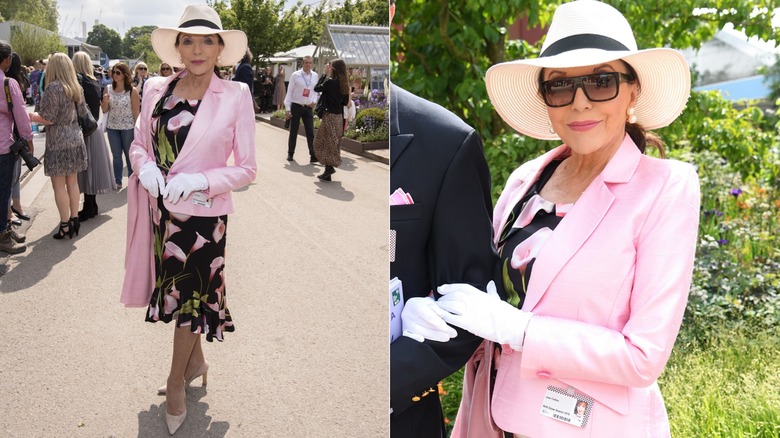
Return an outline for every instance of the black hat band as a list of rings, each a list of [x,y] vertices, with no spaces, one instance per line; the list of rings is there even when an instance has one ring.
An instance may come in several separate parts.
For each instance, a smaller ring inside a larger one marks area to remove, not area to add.
[[[183,23],[178,27],[182,28],[195,27],[200,26],[218,30],[223,30],[213,22],[203,19],[195,19],[193,20],[189,20]]]
[[[561,39],[550,45],[545,51],[541,53],[539,58],[553,56],[566,52],[579,49],[599,49],[609,51],[630,51],[627,47],[615,39],[606,36],[595,34],[577,34]]]

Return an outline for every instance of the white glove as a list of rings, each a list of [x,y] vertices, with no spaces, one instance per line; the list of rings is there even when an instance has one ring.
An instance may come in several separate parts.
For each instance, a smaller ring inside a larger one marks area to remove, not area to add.
[[[447,311],[442,317],[447,323],[457,326],[485,339],[502,344],[508,345],[516,351],[521,351],[527,326],[533,314],[516,308],[500,299],[496,291],[495,285],[492,280],[487,286],[487,294],[468,284],[447,284],[437,287],[438,292],[443,296],[435,302],[440,308]]]
[[[457,331],[445,323],[441,316],[445,312],[435,304],[435,300],[431,297],[417,297],[408,299],[404,306],[402,316],[403,335],[422,342],[426,339],[441,342],[446,342],[457,335]]]
[[[186,199],[192,192],[206,190],[209,186],[208,181],[204,174],[200,173],[191,174],[179,173],[169,180],[162,192],[164,198],[175,204],[181,199]]]
[[[149,193],[152,197],[157,198],[164,189],[165,187],[165,181],[161,172],[157,166],[156,162],[149,162],[142,166],[142,167],[138,173],[138,177],[142,185]]]

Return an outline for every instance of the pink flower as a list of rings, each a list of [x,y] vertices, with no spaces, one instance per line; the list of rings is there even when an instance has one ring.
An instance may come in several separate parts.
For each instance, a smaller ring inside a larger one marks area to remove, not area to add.
[[[212,236],[214,240],[215,243],[217,243],[221,240],[225,233],[226,227],[225,223],[224,222],[221,218],[217,218],[219,219],[215,225],[214,230]]]
[[[181,222],[184,222],[188,221],[191,217],[191,215],[189,215],[178,213],[170,212],[171,217]]]
[[[171,294],[167,294],[165,295],[164,296],[164,310],[165,314],[170,314],[176,309],[177,305],[177,300]]]
[[[181,127],[190,125],[194,119],[194,115],[188,111],[183,111],[178,114],[169,120],[167,125],[167,129],[172,132],[177,133]]]
[[[194,252],[203,247],[203,244],[211,242],[207,239],[206,239],[198,233],[196,231],[196,237],[197,235],[196,241],[193,245],[190,251],[190,254]]]
[[[148,313],[149,317],[153,319],[154,320],[159,320],[159,308],[156,304],[155,306],[150,306],[149,309]]]
[[[163,107],[163,109],[168,110],[174,108],[176,104],[183,100],[183,99],[175,97],[176,96],[171,96],[164,102]]]
[[[161,209],[154,207],[153,221],[156,226],[159,226],[162,215]]]
[[[511,260],[511,267],[515,269],[523,269],[532,259],[536,257],[538,253],[549,236],[552,235],[552,230],[546,227],[539,230],[518,245],[514,248]]]
[[[181,228],[172,223],[172,221],[167,221],[166,234],[164,238],[165,242],[166,241],[174,234],[182,230],[181,229]]]
[[[172,256],[173,256],[183,263],[187,259],[185,254],[179,246],[172,242],[169,241],[165,243],[165,250],[163,256],[163,261]]]
[[[220,257],[215,258],[210,265],[211,270],[209,278],[209,282],[210,281],[212,280],[217,269],[218,269],[224,265],[224,257],[220,256]]]

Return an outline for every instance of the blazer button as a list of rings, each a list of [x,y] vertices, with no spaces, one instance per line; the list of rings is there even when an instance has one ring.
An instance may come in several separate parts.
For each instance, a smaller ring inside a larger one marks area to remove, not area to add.
[[[552,378],[551,377],[551,373],[550,373],[546,371],[538,371],[537,373],[537,377],[544,379]]]
[[[418,396],[413,396],[412,399],[413,402],[418,402],[422,399]]]

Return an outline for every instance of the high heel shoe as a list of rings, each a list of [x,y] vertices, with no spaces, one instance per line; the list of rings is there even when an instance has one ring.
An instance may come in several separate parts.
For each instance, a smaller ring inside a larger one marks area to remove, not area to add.
[[[55,239],[63,239],[67,235],[71,240],[74,232],[70,221],[66,222],[60,222],[58,233],[52,236]]]
[[[166,407],[166,422],[170,435],[174,435],[186,419],[187,412],[186,405],[186,393],[184,394],[185,405],[183,413],[179,415],[173,415],[168,412]],[[184,388],[181,390],[184,391]]]
[[[185,378],[185,388],[189,386],[193,380],[200,376],[203,376],[202,381],[202,386],[207,386],[207,381],[208,363],[204,362],[199,368],[194,375],[188,378]],[[158,388],[158,395],[165,395],[167,391],[167,385],[164,385]]]
[[[71,217],[69,221],[71,225],[71,228],[75,234],[76,235],[78,236],[80,228],[80,222],[78,217]]]

